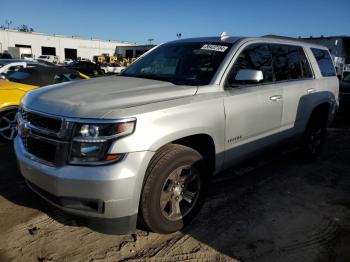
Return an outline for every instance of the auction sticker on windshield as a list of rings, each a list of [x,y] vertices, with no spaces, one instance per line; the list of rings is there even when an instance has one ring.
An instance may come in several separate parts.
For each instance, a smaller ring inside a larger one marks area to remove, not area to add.
[[[202,46],[201,49],[206,50],[208,50],[220,52],[225,52],[227,50],[228,46],[215,45],[211,44],[206,44]]]

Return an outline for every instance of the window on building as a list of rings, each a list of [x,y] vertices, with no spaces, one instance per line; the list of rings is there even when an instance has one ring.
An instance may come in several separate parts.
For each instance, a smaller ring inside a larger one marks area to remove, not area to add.
[[[54,47],[47,47],[43,46],[41,47],[42,51],[42,55],[51,55],[56,56],[56,48]]]

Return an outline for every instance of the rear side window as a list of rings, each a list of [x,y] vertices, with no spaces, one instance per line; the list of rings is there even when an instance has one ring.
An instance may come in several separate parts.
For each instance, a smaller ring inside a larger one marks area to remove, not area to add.
[[[271,47],[273,55],[273,65],[274,71],[275,81],[282,81],[303,79],[307,79],[313,77],[311,69],[307,59],[303,50],[301,47],[297,46],[278,44],[272,44]]]
[[[322,76],[326,77],[329,76],[335,76],[336,74],[332,59],[328,51],[326,50],[314,48],[311,48],[311,50],[314,55],[320,69]]]

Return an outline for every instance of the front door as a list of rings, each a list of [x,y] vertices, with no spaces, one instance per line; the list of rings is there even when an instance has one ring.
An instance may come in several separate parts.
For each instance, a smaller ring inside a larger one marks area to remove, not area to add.
[[[278,133],[281,126],[282,115],[283,111],[283,87],[278,87],[273,83],[272,60],[271,52],[267,45],[263,44],[253,44],[244,48],[239,55],[233,65],[225,85],[226,91],[226,96],[224,100],[226,119],[226,142],[225,165],[229,166],[236,160],[238,160],[247,154],[275,141],[274,134]],[[258,83],[244,82],[240,82],[236,80],[237,72],[242,69],[262,70],[263,74],[263,80]]]

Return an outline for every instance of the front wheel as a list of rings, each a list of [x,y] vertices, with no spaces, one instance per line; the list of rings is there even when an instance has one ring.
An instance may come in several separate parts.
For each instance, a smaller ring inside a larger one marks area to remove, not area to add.
[[[17,123],[16,121],[17,109],[12,109],[0,113],[0,141],[7,143],[9,143],[13,141],[13,140],[17,134]]]
[[[207,176],[205,173],[206,170],[203,165],[202,156],[196,151],[190,148],[180,145],[170,144],[158,151],[152,159],[146,172],[146,176],[140,202],[140,214],[143,224],[154,232],[163,233],[171,233],[179,230],[195,216],[204,200]]]

